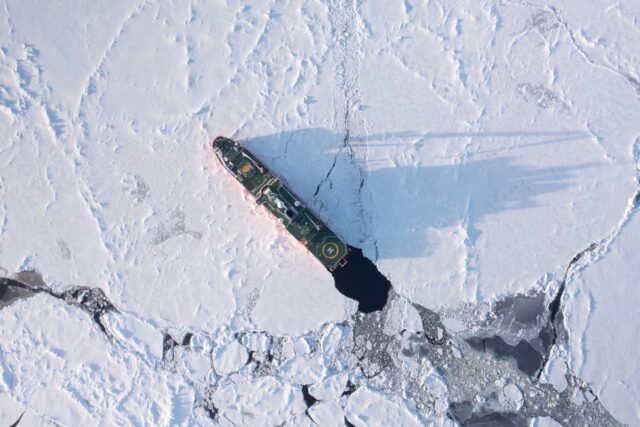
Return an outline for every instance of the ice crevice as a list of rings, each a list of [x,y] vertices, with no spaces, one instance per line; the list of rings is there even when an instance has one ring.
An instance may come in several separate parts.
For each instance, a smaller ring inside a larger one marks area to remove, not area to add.
[[[634,179],[636,186],[635,192],[630,196],[627,207],[618,223],[614,225],[610,232],[603,238],[590,244],[589,246],[576,254],[571,260],[566,268],[555,295],[552,300],[549,306],[550,314],[550,321],[552,326],[553,336],[553,340],[548,353],[544,355],[544,360],[542,368],[538,375],[540,377],[548,361],[550,352],[555,345],[559,335],[559,331],[563,326],[562,318],[557,314],[562,314],[563,298],[565,290],[580,274],[580,273],[590,265],[602,259],[608,252],[611,245],[620,235],[625,227],[636,213],[640,207],[640,136],[637,136],[631,148],[633,158],[635,163],[636,175]]]
[[[336,165],[339,152],[336,152],[335,157],[334,155],[333,161],[327,173],[323,179],[317,185],[313,195],[314,201],[323,185],[330,180],[331,173],[332,173]]]
[[[365,1],[352,0],[345,2],[331,2],[329,6],[329,16],[335,30],[336,62],[336,76],[337,92],[335,100],[336,108],[336,122],[340,124],[343,135],[342,146],[338,148],[332,164],[326,176],[317,186],[314,198],[321,188],[330,178],[331,173],[335,170],[336,164],[340,155],[346,156],[346,160],[351,168],[350,173],[356,186],[353,205],[356,211],[354,216],[358,218],[362,228],[358,240],[361,245],[368,237],[368,222],[363,203],[363,191],[365,183],[366,156],[360,155],[352,144],[353,134],[365,134],[365,125],[364,118],[360,111],[359,67],[360,67],[359,54],[362,50],[363,22],[359,12]]]
[[[603,142],[603,138],[598,135],[597,134],[588,123],[585,123],[585,127],[590,135],[591,135],[592,139],[598,146],[603,152],[606,160],[609,162],[613,162],[614,160],[609,153],[606,147]]]
[[[8,427],[18,427],[25,413],[25,411],[23,411],[14,423],[13,423]]]
[[[103,317],[107,312],[117,312],[116,308],[109,300],[100,288],[93,288],[85,286],[77,286],[69,287],[61,292],[54,291],[44,282],[40,273],[33,271],[23,271],[15,275],[14,279],[4,277],[0,278],[0,310],[18,300],[25,299],[40,293],[44,293],[61,300],[72,306],[79,308],[85,312],[90,316],[97,326],[107,337],[112,338],[111,334],[105,325]]]
[[[520,2],[512,0],[505,0],[508,4],[527,7],[531,9],[542,11],[551,15],[554,20],[565,30],[573,47],[584,60],[587,63],[595,67],[606,70],[620,77],[626,81],[636,93],[640,97],[640,81],[629,73],[603,61],[599,61],[593,58],[589,52],[583,47],[577,39],[575,33],[571,28],[567,20],[563,18],[558,10],[555,6],[542,6],[531,3],[527,1]]]
[[[599,63],[594,60],[579,43],[576,38],[574,31],[569,27],[568,22],[561,17],[556,7],[549,5],[549,9],[552,13],[555,19],[568,33],[573,46],[588,63],[594,66],[605,69],[623,78],[637,93],[640,97],[640,84],[637,79],[633,78],[630,74],[605,63]]]

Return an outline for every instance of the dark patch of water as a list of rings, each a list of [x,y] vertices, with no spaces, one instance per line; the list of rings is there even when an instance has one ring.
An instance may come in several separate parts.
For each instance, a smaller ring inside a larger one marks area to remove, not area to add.
[[[542,292],[537,294],[529,296],[517,295],[509,297],[495,303],[493,310],[496,316],[501,318],[501,324],[510,325],[515,321],[523,325],[536,325],[539,317],[544,313],[545,307],[545,296]]]
[[[495,336],[486,338],[478,337],[473,337],[466,339],[472,348],[481,351],[489,351],[498,358],[503,359],[508,358],[512,358],[516,361],[518,369],[529,375],[534,375],[542,366],[543,358],[541,354],[533,348],[529,342],[523,340],[514,346],[508,344],[500,337]]]
[[[30,287],[34,288],[49,289],[48,285],[44,281],[42,275],[37,271],[22,271],[15,274],[15,279],[18,281],[30,286]]]
[[[36,288],[16,280],[0,277],[0,310],[18,300],[28,298],[37,293],[41,292],[42,288]]]
[[[163,348],[162,361],[173,361],[174,357],[174,347],[179,345],[173,338],[170,334],[166,333],[163,336],[163,342],[162,344]]]
[[[50,294],[65,301],[69,304],[78,307],[91,315],[93,319],[101,330],[103,332],[110,337],[110,334],[102,320],[102,316],[108,312],[117,312],[116,308],[107,298],[101,288],[91,288],[84,286],[78,286],[67,289],[61,293],[56,293],[50,292]]]
[[[565,287],[566,279],[561,284],[557,293],[549,305],[549,322],[544,329],[540,331],[539,338],[542,347],[543,359],[537,375],[538,380],[540,378],[549,358],[549,353],[551,349],[555,344],[558,339],[558,336],[564,323],[564,317],[561,308],[561,302]],[[571,263],[574,263],[578,261],[584,252],[575,256]],[[568,266],[567,271],[570,270]]]
[[[53,291],[49,287],[44,281],[41,274],[36,271],[24,271],[16,274],[14,279],[0,277],[0,309],[1,309],[20,299],[24,299],[36,294],[43,292],[51,296],[62,300],[69,304],[82,309],[89,314],[103,333],[110,337],[110,334],[102,320],[102,316],[108,312],[117,311],[115,307],[108,299],[102,290],[98,288],[91,288],[83,286],[72,287],[60,293]]]
[[[365,313],[369,313],[381,310],[387,302],[389,290],[391,289],[391,283],[377,268],[373,262],[364,256],[361,250],[353,247],[349,247],[350,252],[348,256],[346,265],[338,268],[332,273],[334,278],[336,288],[344,295],[359,302],[358,311]]]
[[[528,426],[528,420],[526,416],[511,412],[497,412],[487,411],[488,408],[477,408],[473,403],[466,401],[461,402],[456,402],[452,404],[450,414],[451,418],[459,422],[464,427],[524,427]]]
[[[309,385],[303,385],[302,388],[302,392],[304,400],[308,408],[309,408],[315,404],[318,400],[314,396],[313,397],[309,391]]]
[[[200,405],[211,419],[217,422],[218,418],[219,410],[213,401],[213,397],[217,384],[208,384],[203,391],[203,399],[200,401]]]
[[[342,397],[349,396],[355,392],[357,388],[356,385],[351,382],[351,380],[348,380],[344,391],[343,390]]]
[[[193,334],[189,332],[185,334],[184,338],[183,336],[182,344],[180,345],[185,346],[189,346],[191,342],[193,335]]]
[[[207,414],[212,420],[216,420],[219,411],[218,409],[212,401],[207,401],[203,406],[204,409]]]
[[[465,427],[527,427],[528,423],[527,418],[521,415],[513,413],[493,413],[478,417],[473,417],[462,424]]]

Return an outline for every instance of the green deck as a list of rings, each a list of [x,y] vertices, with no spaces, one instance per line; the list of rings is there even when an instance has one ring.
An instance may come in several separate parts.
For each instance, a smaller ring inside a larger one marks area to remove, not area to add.
[[[255,198],[258,203],[264,205],[286,228],[296,239],[303,243],[314,256],[320,260],[325,267],[331,271],[346,262],[345,258],[348,252],[346,244],[334,233],[328,228],[286,188],[282,182],[245,149],[231,139],[219,136],[213,143],[213,147],[218,157],[225,167]]]

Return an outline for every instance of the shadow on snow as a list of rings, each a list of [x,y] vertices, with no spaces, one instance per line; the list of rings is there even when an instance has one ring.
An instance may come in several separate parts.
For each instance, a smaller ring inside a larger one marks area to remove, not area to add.
[[[421,135],[414,132],[402,132],[349,137],[349,146],[358,151],[354,154],[345,144],[343,135],[320,127],[282,132],[240,141],[274,172],[285,180],[290,188],[310,206],[326,224],[353,246],[361,247],[367,253],[372,253],[371,244],[375,239],[385,239],[385,250],[379,254],[379,259],[421,257],[428,255],[430,243],[424,234],[427,230],[444,228],[465,223],[472,243],[480,236],[476,226],[485,216],[508,210],[528,209],[539,205],[538,196],[559,191],[571,185],[575,171],[595,165],[586,164],[557,168],[540,168],[522,165],[509,151],[518,148],[588,138],[585,133],[564,131],[552,132],[506,132],[432,133]],[[405,157],[422,149],[431,140],[456,139],[461,138],[480,139],[479,151],[471,154],[491,153],[492,157],[445,165],[389,166],[393,159],[367,159],[366,166],[360,152],[378,147],[397,147],[393,155]],[[496,148],[493,142],[498,138],[508,138],[514,141],[511,146]],[[386,139],[394,139],[395,144],[386,143]]]

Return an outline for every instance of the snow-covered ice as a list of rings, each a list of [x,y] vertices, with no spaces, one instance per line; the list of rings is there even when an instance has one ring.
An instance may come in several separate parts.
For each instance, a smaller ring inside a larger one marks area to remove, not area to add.
[[[2,389],[20,403],[18,411],[10,411],[15,420],[25,408],[47,421],[64,425],[91,425],[100,421],[110,424],[179,424],[190,411],[195,393],[179,376],[167,371],[158,371],[149,363],[129,351],[111,343],[84,313],[46,295],[39,295],[30,300],[17,302],[0,312],[3,327],[0,342],[3,368]]]
[[[637,355],[637,344],[640,340],[640,321],[637,306],[638,268],[640,264],[640,216],[636,215],[613,244],[605,257],[587,268],[579,279],[571,285],[565,309],[569,334],[567,357],[572,368],[585,380],[589,382],[594,393],[619,420],[633,426],[640,418],[640,367]]]
[[[395,402],[388,399],[386,397],[366,388],[362,388],[355,392],[350,400],[346,409],[350,421],[357,426],[363,426],[376,425],[381,426],[393,424],[408,426],[417,426],[421,425],[420,420],[407,408],[400,402]]]
[[[593,415],[601,425],[635,424],[640,417],[636,311],[640,229],[640,7],[637,1],[485,0],[481,1],[271,0],[260,2],[69,2],[52,5],[32,0],[6,0],[0,7],[0,277],[17,279],[0,283],[0,421],[25,425],[419,425],[506,420],[544,425],[575,425]],[[333,277],[244,192],[214,159],[209,143],[217,135],[233,136],[277,174],[333,230],[372,260],[394,286],[384,311],[364,315],[334,287]],[[41,273],[43,283],[30,283],[25,271]]]

